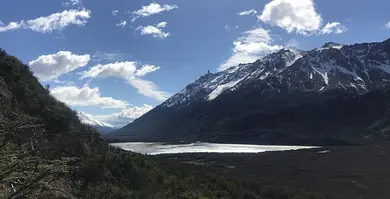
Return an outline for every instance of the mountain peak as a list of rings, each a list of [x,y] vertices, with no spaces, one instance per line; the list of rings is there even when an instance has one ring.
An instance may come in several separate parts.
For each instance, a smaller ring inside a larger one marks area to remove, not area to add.
[[[78,114],[79,117],[82,122],[82,123],[87,124],[93,126],[106,127],[110,128],[114,128],[114,126],[110,124],[100,121],[95,118],[90,114],[83,112],[79,111]]]
[[[345,46],[342,44],[337,43],[333,42],[329,42],[325,43],[320,49],[322,50],[323,49],[327,49],[331,48],[340,49]]]
[[[334,89],[351,90],[358,92],[366,92],[372,88],[381,87],[390,83],[390,81],[381,79],[390,79],[390,70],[388,66],[390,62],[387,55],[379,49],[380,47],[372,44],[372,48],[378,48],[380,53],[374,50],[368,50],[360,47],[346,46],[333,42],[329,42],[324,44],[321,48],[308,51],[304,51],[293,48],[285,48],[257,60],[253,63],[241,64],[216,73],[207,73],[194,82],[188,85],[180,92],[176,94],[162,104],[162,107],[185,107],[196,102],[212,101],[225,93],[232,92],[247,87],[261,88],[262,92],[274,91],[279,92],[283,91],[288,93],[299,92],[321,92]],[[343,53],[337,53],[342,48],[351,49]],[[379,79],[377,77],[384,77]]]

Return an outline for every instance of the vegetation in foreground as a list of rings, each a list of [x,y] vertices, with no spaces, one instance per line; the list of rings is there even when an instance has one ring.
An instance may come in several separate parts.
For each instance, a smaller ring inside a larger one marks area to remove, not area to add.
[[[124,151],[109,146],[101,136],[91,127],[81,124],[75,112],[51,96],[48,87],[43,87],[33,75],[28,66],[23,64],[16,58],[1,50],[0,55],[0,198],[89,198],[93,199],[104,198],[237,198],[272,198],[279,199],[302,198],[310,198],[306,193],[288,188],[262,185],[231,177],[216,170],[208,170],[198,166],[178,164],[162,160],[155,160],[150,157]]]

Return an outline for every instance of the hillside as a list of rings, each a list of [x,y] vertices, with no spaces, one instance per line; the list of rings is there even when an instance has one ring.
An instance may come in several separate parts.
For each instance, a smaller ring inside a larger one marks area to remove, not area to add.
[[[388,140],[387,120],[384,116],[387,114],[389,97],[388,92],[390,77],[390,39],[381,42],[346,45],[328,43],[319,48],[308,51],[303,51],[295,49],[284,49],[249,64],[242,64],[214,74],[210,73],[204,75],[194,82],[186,86],[183,90],[135,121],[107,136],[109,140],[132,141],[202,141],[277,144],[303,144],[326,145],[370,143],[380,140]]]
[[[214,169],[208,169],[197,166],[181,165],[174,161],[164,160],[159,160],[133,153],[123,151],[117,148],[110,147],[94,128],[82,124],[78,118],[77,113],[52,97],[47,89],[43,87],[33,75],[27,66],[1,49],[0,57],[0,198],[53,198],[88,198],[92,199],[107,198],[123,199],[132,198],[310,198],[308,194],[296,189],[263,185],[231,177]]]

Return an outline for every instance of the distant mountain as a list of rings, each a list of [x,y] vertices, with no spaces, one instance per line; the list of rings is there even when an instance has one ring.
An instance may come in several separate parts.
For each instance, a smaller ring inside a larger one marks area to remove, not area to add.
[[[82,123],[90,125],[96,128],[97,131],[102,134],[108,133],[113,131],[117,129],[113,125],[100,121],[92,116],[93,115],[83,112],[78,112],[78,116]]]
[[[233,66],[222,72],[205,74],[166,101],[132,123],[111,134],[112,139],[135,141],[164,141],[195,140],[225,142],[246,142],[287,144],[292,143],[322,144],[344,142],[355,142],[368,141],[360,135],[368,128],[370,123],[382,119],[387,106],[387,102],[378,100],[377,109],[358,106],[367,106],[370,97],[377,99],[389,87],[390,77],[390,39],[382,42],[345,45],[330,42],[319,48],[308,51],[303,51],[295,49],[282,49],[252,63]],[[349,130],[342,123],[354,117],[357,121],[366,121],[358,124],[348,124]],[[360,115],[349,109],[353,107],[364,110]],[[350,136],[350,129],[361,131]],[[313,117],[320,121],[313,122]],[[334,123],[320,122],[326,120]],[[371,118],[367,118],[369,114],[373,114]],[[317,123],[319,126],[310,126]],[[325,111],[323,114],[317,110]],[[336,118],[340,120],[333,121]]]

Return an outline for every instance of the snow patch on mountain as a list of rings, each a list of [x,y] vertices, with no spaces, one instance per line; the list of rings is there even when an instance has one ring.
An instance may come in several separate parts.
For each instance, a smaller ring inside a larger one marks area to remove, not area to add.
[[[328,49],[332,48],[340,50],[341,49],[345,46],[344,45],[332,42],[328,42],[330,43],[327,43],[321,47],[322,48],[316,49],[319,51]]]
[[[78,112],[78,115],[82,123],[97,127],[97,126],[102,127],[114,128],[114,126],[110,124],[100,121],[95,118],[90,114],[83,112],[79,111],[81,112]]]
[[[376,66],[376,68],[378,68],[389,74],[390,74],[390,63],[385,65]]]
[[[208,100],[213,100],[218,97],[221,93],[227,90],[232,88],[244,79],[246,77],[242,78],[236,81],[229,82],[229,83],[217,86],[208,96]]]
[[[289,56],[291,56],[294,58],[290,60],[287,60],[286,65],[286,67],[290,67],[292,65],[299,59],[302,57],[303,57],[303,52],[298,50],[294,48],[292,48],[288,50],[293,54]]]
[[[269,76],[282,72],[303,56],[305,52],[294,49],[283,49],[276,53],[273,53],[253,63],[247,64],[241,64],[237,66],[233,66],[223,71],[214,74],[210,73],[205,74],[193,83],[188,85],[181,91],[173,96],[161,105],[165,107],[171,107],[180,104],[189,104],[191,100],[201,100],[212,101],[225,91],[229,90],[245,81],[245,82],[260,79],[265,79]],[[269,63],[278,63],[280,62],[285,63],[281,65],[277,64],[273,67],[265,71],[266,67]]]
[[[325,67],[326,68],[321,67],[321,68],[316,67],[312,67],[312,69],[320,75],[321,75],[326,85],[329,85],[329,81],[328,74],[329,69]]]

